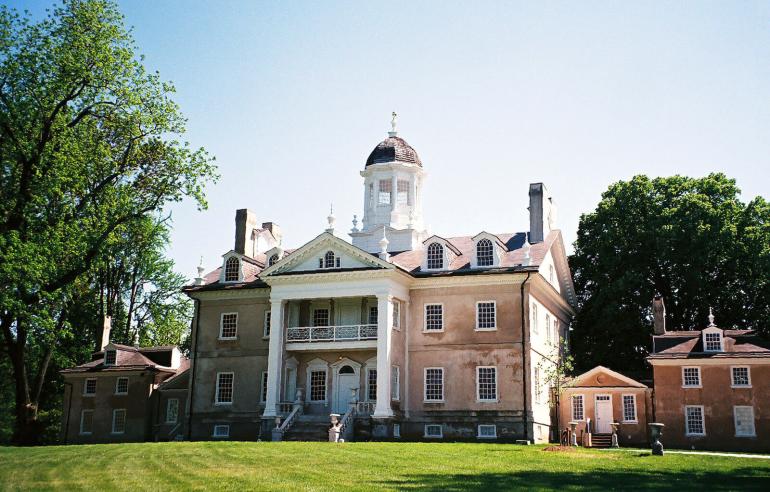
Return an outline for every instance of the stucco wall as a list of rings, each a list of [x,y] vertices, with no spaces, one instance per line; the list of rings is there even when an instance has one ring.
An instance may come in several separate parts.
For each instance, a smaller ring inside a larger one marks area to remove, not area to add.
[[[580,420],[576,430],[578,435],[578,442],[581,442],[581,435],[586,431],[586,419],[590,418],[594,433],[596,420],[595,407],[596,395],[611,395],[613,420],[621,423],[618,433],[619,445],[645,445],[648,441],[648,434],[647,425],[651,408],[651,393],[650,389],[628,387],[622,388],[612,387],[589,387],[569,388],[563,391],[559,398],[559,426],[562,431],[569,427],[569,423],[572,419],[572,395],[583,395],[584,419]],[[622,395],[636,395],[636,412],[637,418],[636,422],[624,422]]]

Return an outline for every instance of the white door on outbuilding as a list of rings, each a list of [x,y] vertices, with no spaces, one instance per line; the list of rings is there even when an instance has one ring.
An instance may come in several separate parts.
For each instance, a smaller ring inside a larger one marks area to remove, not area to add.
[[[595,433],[601,434],[613,432],[610,424],[613,422],[613,412],[611,396],[609,395],[596,395],[595,400]]]

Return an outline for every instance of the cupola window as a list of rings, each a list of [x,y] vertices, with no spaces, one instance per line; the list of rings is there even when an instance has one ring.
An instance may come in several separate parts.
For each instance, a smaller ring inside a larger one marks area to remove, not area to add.
[[[429,245],[427,251],[427,269],[440,269],[444,268],[444,249],[442,245],[434,242]]]
[[[269,258],[268,262],[268,266],[271,266],[275,264],[279,259],[278,254],[274,254]]]
[[[226,262],[224,280],[227,282],[235,282],[239,280],[240,276],[240,261],[235,257],[230,257]]]
[[[479,266],[492,266],[494,263],[493,250],[493,246],[491,241],[487,239],[483,239],[478,242],[476,246],[477,264]]]
[[[409,181],[405,180],[400,180],[400,178],[397,182],[397,205],[408,205],[409,187]]]
[[[391,203],[392,181],[390,180],[379,180],[379,196],[378,203],[382,205],[388,205]]]

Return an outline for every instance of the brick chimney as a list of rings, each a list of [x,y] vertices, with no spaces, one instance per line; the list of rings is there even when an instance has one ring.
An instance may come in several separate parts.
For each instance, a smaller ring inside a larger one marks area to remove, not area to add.
[[[262,228],[268,231],[272,234],[276,241],[279,246],[282,242],[282,233],[281,229],[279,225],[273,222],[262,222]]]
[[[653,300],[652,304],[654,325],[654,335],[662,335],[666,333],[665,321],[665,317],[666,313],[664,302],[662,296],[656,295]]]
[[[529,242],[535,244],[543,241],[549,232],[553,229],[556,217],[556,208],[548,191],[543,183],[531,183],[529,191],[530,204],[528,208],[530,217],[530,227]]]
[[[103,320],[103,325],[102,332],[100,350],[104,350],[106,346],[110,343],[111,321],[111,316],[105,316]]]
[[[235,226],[235,242],[234,251],[240,254],[252,257],[254,253],[254,242],[256,238],[254,232],[257,227],[257,221],[255,213],[247,209],[240,209],[236,211]]]

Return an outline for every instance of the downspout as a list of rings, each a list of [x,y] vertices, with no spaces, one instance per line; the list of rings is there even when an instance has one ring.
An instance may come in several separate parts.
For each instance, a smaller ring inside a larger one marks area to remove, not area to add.
[[[65,424],[63,440],[63,444],[68,444],[68,435],[70,420],[71,410],[72,396],[74,389],[72,382],[64,382],[65,387],[69,385],[69,394],[66,420]]]
[[[528,281],[531,275],[531,272],[527,272],[527,276],[521,285],[520,299],[521,307],[522,356],[522,371],[523,393],[523,400],[524,428],[525,440],[530,441],[528,422],[528,393],[527,389],[528,377],[527,354],[527,348],[525,314],[525,308],[524,295],[525,285]]]
[[[194,330],[191,331],[191,336],[194,336],[193,351],[191,361],[191,368],[187,406],[188,410],[188,421],[187,436],[188,440],[191,440],[192,428],[193,404],[193,400],[195,384],[195,377],[197,366],[197,358],[199,334],[200,304],[200,300],[195,298],[195,307]]]

